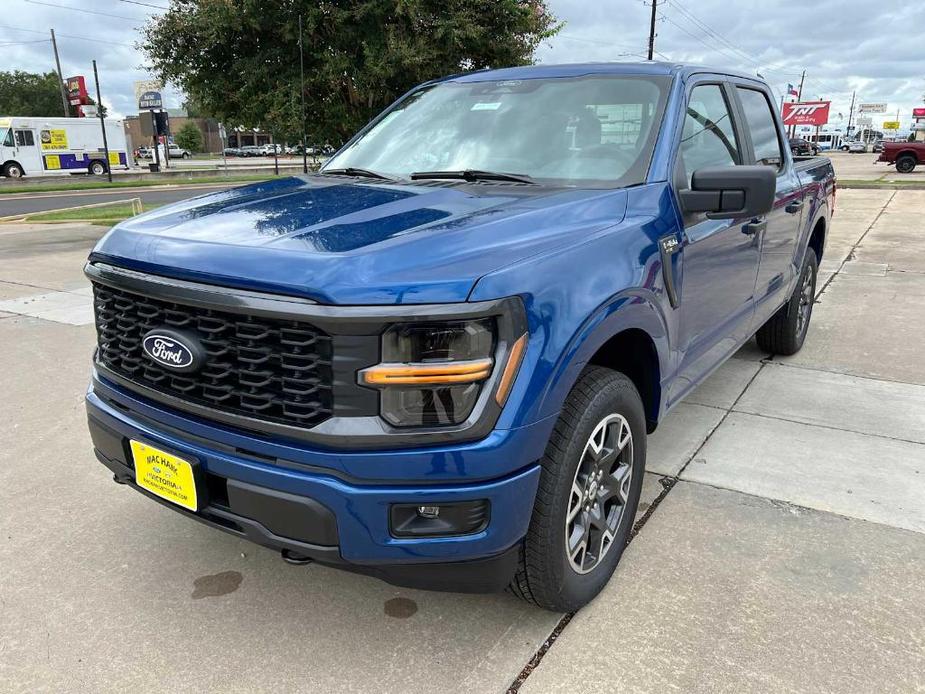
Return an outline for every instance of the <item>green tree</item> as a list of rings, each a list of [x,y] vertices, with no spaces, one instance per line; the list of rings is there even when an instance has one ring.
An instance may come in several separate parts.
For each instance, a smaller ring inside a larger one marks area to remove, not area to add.
[[[303,21],[305,124],[310,143],[341,142],[413,85],[438,76],[471,70],[531,63],[538,44],[556,33],[561,26],[548,10],[546,0],[311,0],[238,0],[230,3],[211,0],[176,0],[167,12],[153,17],[145,27],[142,47],[156,76],[180,87],[200,108],[231,126],[261,127],[280,139],[299,140],[302,130],[300,113],[299,16]]]
[[[21,71],[0,71],[0,114],[7,116],[42,117],[63,117],[63,109],[57,73],[52,71],[41,74]],[[76,107],[69,106],[70,116],[77,117]],[[90,99],[90,104],[96,104],[94,100]],[[106,115],[105,106],[102,113]]]
[[[198,152],[202,151],[203,145],[203,138],[200,130],[193,122],[186,122],[179,130],[174,138],[176,143],[180,148],[188,150],[191,152]]]

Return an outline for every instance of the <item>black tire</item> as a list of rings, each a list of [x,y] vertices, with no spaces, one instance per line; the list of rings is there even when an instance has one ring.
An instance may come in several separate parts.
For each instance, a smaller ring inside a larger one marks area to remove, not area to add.
[[[105,175],[107,171],[106,163],[101,160],[94,160],[90,162],[88,167],[88,171],[91,175],[98,176]]]
[[[3,169],[3,175],[10,178],[19,178],[24,177],[25,173],[21,165],[16,162],[8,162]]]
[[[595,597],[611,577],[621,557],[634,522],[645,468],[646,428],[643,403],[632,381],[623,374],[606,368],[594,366],[585,370],[567,398],[544,454],[540,479],[529,529],[523,543],[519,566],[510,586],[511,592],[529,602],[549,610],[568,612],[578,609]],[[570,508],[576,508],[572,537],[582,536],[578,524],[583,516],[586,528],[596,525],[584,511],[591,498],[602,500],[604,512],[597,516],[613,523],[607,545],[604,532],[599,534],[598,552],[588,552],[592,545],[588,541],[580,561],[589,566],[584,574],[576,569],[567,549],[567,517]],[[629,431],[632,436],[627,445],[617,449],[616,457],[607,463],[608,455],[598,459],[589,449],[591,435],[605,426],[603,436],[609,436],[607,426],[618,427],[615,442]],[[594,475],[580,477],[579,473],[589,462],[610,470],[622,470],[622,478],[599,470],[599,485],[594,483]],[[572,493],[575,486],[582,487],[585,481],[584,495]],[[625,460],[627,449],[631,459]]]
[[[807,249],[800,277],[789,300],[756,332],[757,345],[763,350],[773,354],[792,355],[799,351],[803,345],[810,324],[815,297],[815,292],[818,264],[815,252],[811,249]]]
[[[906,154],[908,155],[903,155],[897,158],[895,166],[897,171],[900,173],[910,173],[915,169],[917,162],[915,156]]]
[[[181,155],[182,157],[182,159],[189,159],[191,158],[191,154],[187,152],[185,152]]]

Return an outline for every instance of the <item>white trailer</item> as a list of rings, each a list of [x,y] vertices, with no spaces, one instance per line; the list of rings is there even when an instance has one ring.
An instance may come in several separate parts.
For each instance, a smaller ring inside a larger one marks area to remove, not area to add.
[[[128,169],[130,162],[122,120],[105,120],[106,135],[109,152],[108,165],[105,157],[101,125],[98,118],[55,118],[0,116],[0,174],[13,178],[71,173],[105,174],[108,166],[114,170],[118,168]]]

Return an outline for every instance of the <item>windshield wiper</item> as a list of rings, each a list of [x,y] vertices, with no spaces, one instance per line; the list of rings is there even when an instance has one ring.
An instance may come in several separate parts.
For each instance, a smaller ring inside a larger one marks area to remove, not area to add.
[[[395,181],[396,179],[378,172],[362,168],[350,167],[344,168],[323,169],[318,173],[325,174],[332,174],[379,179],[380,180]]]
[[[465,170],[433,171],[414,172],[410,176],[411,180],[432,179],[456,179],[470,181],[486,180],[505,181],[517,182],[531,184],[537,184],[529,175],[470,169]]]

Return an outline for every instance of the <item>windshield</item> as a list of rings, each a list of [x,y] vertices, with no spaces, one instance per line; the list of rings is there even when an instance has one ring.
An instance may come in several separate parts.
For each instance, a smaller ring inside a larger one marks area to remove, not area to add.
[[[401,101],[352,144],[328,162],[324,169],[364,169],[403,179],[420,172],[477,170],[527,175],[539,182],[588,187],[618,187],[644,182],[667,95],[670,77],[594,77],[490,81],[472,83],[446,82],[418,90]]]
[[[13,147],[12,134],[12,130],[4,127],[0,127],[0,146]]]

